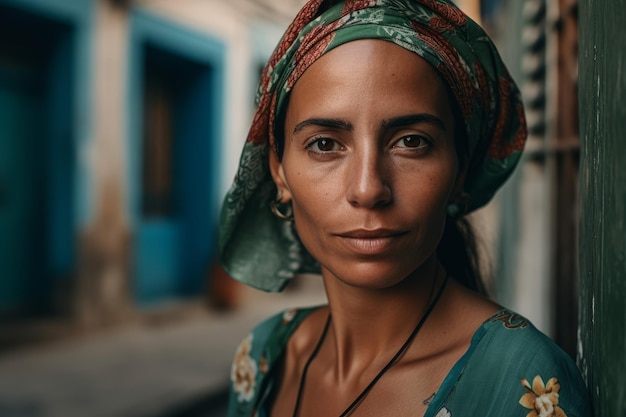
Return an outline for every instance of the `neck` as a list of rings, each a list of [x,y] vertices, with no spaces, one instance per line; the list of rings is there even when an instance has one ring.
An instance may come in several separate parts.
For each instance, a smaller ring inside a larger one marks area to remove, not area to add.
[[[394,287],[382,289],[357,288],[344,283],[327,273],[323,274],[332,320],[326,343],[334,350],[332,354],[336,357],[337,375],[340,379],[351,379],[373,364],[388,360],[406,340],[429,307],[445,278],[445,271],[438,264],[434,257]]]

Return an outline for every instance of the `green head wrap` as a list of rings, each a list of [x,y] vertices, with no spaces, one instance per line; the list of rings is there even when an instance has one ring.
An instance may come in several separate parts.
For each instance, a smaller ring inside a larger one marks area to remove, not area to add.
[[[467,213],[486,204],[512,171],[520,157],[526,140],[526,126],[520,94],[489,37],[478,25],[447,0],[359,0],[333,1],[311,0],[304,6],[285,33],[263,73],[257,96],[258,107],[242,153],[238,172],[223,204],[220,222],[220,247],[222,264],[229,275],[251,286],[268,291],[280,291],[296,273],[319,272],[319,266],[299,241],[293,222],[286,222],[272,215],[270,204],[277,194],[269,169],[269,153],[275,143],[275,128],[276,116],[284,112],[291,89],[306,69],[327,52],[340,45],[359,39],[377,39],[389,41],[415,53],[430,63],[447,83],[457,103],[464,122],[469,151],[464,191],[469,198]]]

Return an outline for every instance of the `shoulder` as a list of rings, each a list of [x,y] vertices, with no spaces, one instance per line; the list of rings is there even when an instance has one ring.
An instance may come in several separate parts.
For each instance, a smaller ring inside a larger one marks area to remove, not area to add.
[[[458,401],[472,397],[476,407],[484,407],[494,412],[486,415],[555,415],[561,417],[586,417],[591,415],[587,389],[573,360],[548,337],[533,326],[529,320],[507,309],[503,309],[493,315],[476,331],[469,350],[457,365],[453,380],[448,381],[451,394],[446,400],[450,402],[449,409],[457,408],[457,412],[450,415],[474,415],[459,412],[458,408],[466,406]]]
[[[236,350],[231,368],[230,383],[230,402],[229,411],[241,410],[241,412],[228,415],[250,415],[249,410],[252,410],[270,372],[283,353],[292,335],[302,321],[318,308],[306,308],[304,309],[289,309],[268,318],[256,325],[242,340]]]
[[[264,320],[255,326],[244,339],[242,343],[246,344],[248,340],[254,340],[255,347],[259,348],[273,342],[286,342],[294,331],[304,319],[315,309],[313,308],[297,309],[295,308],[282,311]]]
[[[498,350],[498,344],[503,347],[499,349],[501,360],[510,362],[508,373],[516,376],[524,393],[519,399],[519,404],[529,410],[543,411],[543,407],[553,407],[557,416],[590,416],[591,412],[588,392],[579,370],[571,357],[566,353],[549,337],[537,329],[528,320],[517,314],[508,310],[503,310],[493,317],[491,322],[497,330],[489,350],[493,351]]]
[[[515,369],[518,373],[544,369],[546,373],[551,369],[555,371],[566,371],[566,378],[571,372],[578,376],[578,371],[571,357],[564,352],[553,340],[539,330],[526,318],[508,309],[502,309],[489,318],[476,333],[475,338],[477,339],[473,359],[480,360],[484,363],[492,365],[494,371],[498,370]],[[521,379],[525,375],[520,375]]]
[[[305,308],[303,309],[291,309],[283,311],[268,318],[256,325],[242,340],[236,350],[233,362],[233,370],[236,371],[236,365],[241,362],[252,361],[261,365],[261,370],[276,361],[283,352],[292,335],[305,318],[318,308]]]

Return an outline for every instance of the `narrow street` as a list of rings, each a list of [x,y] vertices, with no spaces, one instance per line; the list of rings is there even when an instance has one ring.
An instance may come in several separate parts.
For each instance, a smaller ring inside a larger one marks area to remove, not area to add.
[[[297,288],[283,294],[268,294],[246,289],[240,310],[229,313],[205,313],[174,323],[164,323],[157,326],[134,325],[75,340],[58,342],[7,353],[0,357],[0,416],[7,417],[167,417],[224,416],[226,412],[225,393],[229,382],[231,360],[238,343],[253,326],[264,318],[287,308],[320,304],[325,301],[320,280],[316,277],[306,277]]]

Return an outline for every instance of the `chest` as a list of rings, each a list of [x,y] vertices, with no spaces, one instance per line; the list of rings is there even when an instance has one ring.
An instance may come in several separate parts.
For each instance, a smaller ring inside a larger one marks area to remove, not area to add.
[[[386,416],[408,417],[423,416],[445,377],[458,357],[454,352],[436,357],[408,362],[399,362],[379,376],[381,370],[386,364],[374,363],[364,369],[361,374],[349,379],[342,380],[334,370],[334,364],[330,361],[321,360],[310,367],[305,380],[302,382],[302,368],[288,360],[284,363],[271,400],[266,409],[271,417],[292,417],[298,400],[299,417],[318,416],[340,416],[356,401],[349,416],[353,417]]]

